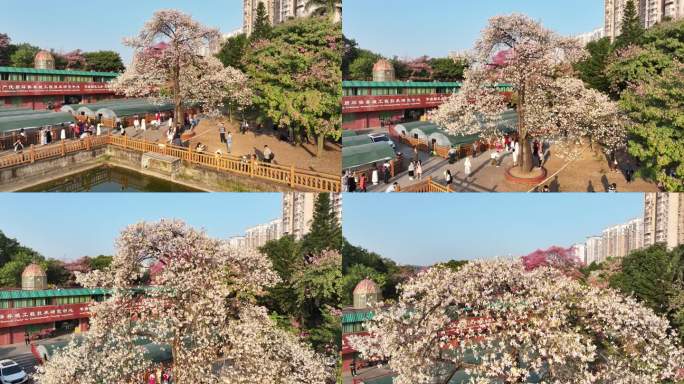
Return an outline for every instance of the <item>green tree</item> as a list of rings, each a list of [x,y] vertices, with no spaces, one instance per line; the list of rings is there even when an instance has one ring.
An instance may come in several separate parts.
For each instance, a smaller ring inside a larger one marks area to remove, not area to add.
[[[0,267],[0,287],[11,288],[17,289],[17,288],[21,287],[21,275],[24,269],[30,264],[34,262],[39,263],[43,261],[43,257],[32,251],[22,247],[13,254],[10,261],[7,262]]]
[[[632,137],[628,144],[628,152],[641,161],[641,172],[644,176],[659,182],[665,190],[683,192],[684,186],[684,64],[679,63],[674,66],[653,77],[636,87],[624,92],[620,101],[621,108],[627,112],[632,122],[630,129]]]
[[[0,229],[0,266],[1,266],[10,261],[13,255],[17,252],[20,247],[19,243],[16,239],[8,238]]]
[[[354,61],[358,56],[358,45],[356,41],[352,39],[348,39],[347,37],[343,35],[343,45],[342,68],[342,75],[344,80],[349,79],[349,67],[352,61]]]
[[[645,31],[641,24],[641,23],[634,0],[627,0],[623,14],[621,35],[616,40],[616,47],[620,48],[635,44],[639,44],[642,40]]]
[[[684,311],[681,300],[684,290],[684,245],[669,251],[667,250],[664,244],[659,244],[645,249],[633,252],[622,260],[622,271],[611,276],[610,285],[628,295],[632,295],[658,313],[665,315],[669,318],[672,324],[680,330],[680,335],[684,336],[681,332],[684,328],[684,319],[682,315]]]
[[[590,56],[575,65],[575,69],[579,72],[579,76],[585,83],[589,87],[608,94],[610,87],[610,82],[605,73],[609,57],[612,51],[612,46],[609,38],[604,38],[597,41],[593,41],[587,44],[586,48]]]
[[[36,55],[41,49],[26,43],[18,45],[16,49],[9,59],[13,67],[30,68],[34,67],[34,59]]]
[[[411,72],[407,64],[396,56],[389,61],[394,67],[395,75],[396,79],[405,81],[410,79]]]
[[[335,250],[339,251],[342,249],[343,241],[341,225],[333,209],[329,193],[321,193],[317,195],[314,207],[313,219],[310,230],[302,239],[302,249],[305,255],[313,255],[319,253],[324,250]]]
[[[11,39],[8,35],[4,33],[0,33],[0,66],[9,66],[10,62],[10,56],[13,52],[14,47],[11,43]]]
[[[338,307],[342,296],[342,284],[341,257],[336,251],[326,251],[316,255],[307,263],[306,267],[295,273],[291,279],[292,286],[296,296],[296,301],[301,324],[310,329],[317,327],[323,320],[322,310],[326,307]]]
[[[457,271],[467,264],[468,264],[468,260],[451,260],[449,261],[444,263],[438,264],[444,267],[448,268],[456,272]]]
[[[433,79],[440,81],[459,81],[463,80],[463,76],[467,63],[461,60],[455,60],[451,58],[431,58],[429,63],[433,70]]]
[[[245,56],[245,69],[252,82],[255,94],[253,99],[255,107],[277,126],[288,127],[293,134],[299,135],[313,136],[317,138],[317,155],[321,155],[325,147],[326,137],[337,141],[341,135],[341,116],[340,101],[342,92],[340,80],[341,76],[341,61],[342,39],[340,24],[333,24],[324,18],[293,20],[274,28],[271,39],[258,44],[252,44]]]
[[[45,270],[47,277],[48,283],[59,287],[63,287],[71,285],[73,282],[73,274],[66,269],[62,261],[54,259],[46,259],[39,264]]]
[[[86,62],[86,69],[90,71],[107,72],[122,72],[126,69],[119,53],[112,51],[96,51],[94,52],[87,52],[83,54]]]
[[[633,46],[620,52],[620,55],[612,58],[605,70],[606,76],[610,84],[610,90],[614,97],[619,97],[627,88],[637,86],[648,81],[663,72],[666,68],[670,68],[673,64],[673,58],[652,46],[643,47]]]
[[[226,67],[230,66],[244,71],[244,66],[242,61],[249,43],[249,41],[246,34],[240,34],[229,38],[225,41],[216,56]]]
[[[92,271],[93,270],[104,270],[109,267],[113,259],[113,256],[103,255],[98,255],[98,256],[91,258],[88,259],[88,263]]]
[[[264,3],[261,0],[258,5],[255,19],[253,23],[252,32],[250,38],[252,41],[262,39],[267,39],[271,36],[272,28]]]
[[[304,268],[304,258],[301,254],[300,246],[293,236],[285,236],[280,239],[266,243],[259,250],[268,257],[281,280],[277,285],[269,289],[269,294],[263,298],[262,304],[280,315],[284,315],[287,317],[297,317],[299,316],[296,300],[296,295],[292,287],[291,278],[295,272]]]
[[[322,323],[309,331],[308,340],[316,351],[331,356],[339,355],[339,351],[341,350],[342,338],[342,332],[341,319],[339,314],[339,310],[331,307],[327,307],[322,312]]]
[[[354,60],[350,62],[348,77],[344,80],[355,80],[364,81],[371,80],[373,76],[373,67],[378,60],[383,57],[370,51],[362,49],[359,49]]]

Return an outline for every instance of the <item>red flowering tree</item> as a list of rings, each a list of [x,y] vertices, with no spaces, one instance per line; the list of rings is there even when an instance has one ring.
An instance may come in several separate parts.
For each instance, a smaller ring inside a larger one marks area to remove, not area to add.
[[[584,262],[575,256],[574,250],[571,248],[565,248],[557,246],[553,246],[545,250],[539,249],[521,258],[526,271],[531,271],[540,267],[550,267],[564,272],[568,275],[576,276],[579,272],[579,268],[584,267]]]

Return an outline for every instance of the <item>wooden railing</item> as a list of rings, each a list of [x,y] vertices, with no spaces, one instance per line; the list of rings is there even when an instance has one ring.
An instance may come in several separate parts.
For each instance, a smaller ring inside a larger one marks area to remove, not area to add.
[[[419,193],[431,193],[435,192],[440,193],[448,193],[453,192],[450,186],[446,186],[439,183],[433,180],[432,177],[428,177],[428,178],[415,184],[409,186],[403,187],[399,187],[398,192]]]
[[[200,153],[188,148],[149,142],[142,140],[132,139],[126,136],[103,135],[105,136],[90,136],[82,140],[61,141],[56,144],[39,147],[32,145],[26,150],[21,153],[0,156],[0,169],[28,163],[32,163],[39,160],[64,156],[69,153],[101,147],[108,145],[139,152],[152,152],[177,157],[188,163],[227,172],[269,181],[288,186],[293,189],[304,189],[325,192],[339,192],[341,188],[341,180],[337,175],[333,175],[298,169],[293,166],[286,166],[266,163],[255,160],[246,160],[237,156]]]

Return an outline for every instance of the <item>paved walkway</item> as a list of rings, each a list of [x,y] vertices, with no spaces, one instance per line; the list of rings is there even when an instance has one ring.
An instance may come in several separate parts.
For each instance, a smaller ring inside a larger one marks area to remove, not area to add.
[[[623,173],[611,171],[604,155],[592,149],[587,145],[577,159],[571,160],[555,155],[553,146],[548,150],[547,159],[544,165],[548,173],[548,179],[538,186],[549,185],[551,192],[606,192],[610,183],[616,183],[620,192],[654,192],[658,190],[656,184],[646,180],[638,179],[628,183]],[[491,154],[495,151],[488,151],[471,160],[471,176],[466,180],[464,166],[465,159],[461,159],[454,164],[449,164],[447,160],[437,156],[433,157],[425,152],[419,152],[419,158],[422,162],[423,172],[423,179],[432,176],[433,180],[445,186],[444,172],[449,168],[454,180],[453,187],[456,192],[526,192],[533,190],[535,186],[513,183],[506,180],[504,171],[513,166],[512,153],[501,152],[500,166],[491,165]],[[414,153],[411,147],[402,143],[395,143],[398,151],[404,154],[403,171],[389,182],[397,182],[403,187],[418,183],[418,179],[410,180],[406,171]],[[368,191],[384,192],[388,186],[381,182],[378,186],[369,186]],[[620,160],[620,164],[629,164],[630,160],[623,156]]]

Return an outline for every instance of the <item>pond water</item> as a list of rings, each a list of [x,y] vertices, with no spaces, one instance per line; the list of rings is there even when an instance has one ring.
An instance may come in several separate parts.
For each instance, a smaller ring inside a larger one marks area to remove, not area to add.
[[[200,192],[198,190],[158,178],[135,172],[127,169],[109,166],[103,166],[80,173],[58,179],[36,186],[21,191],[24,192]]]

